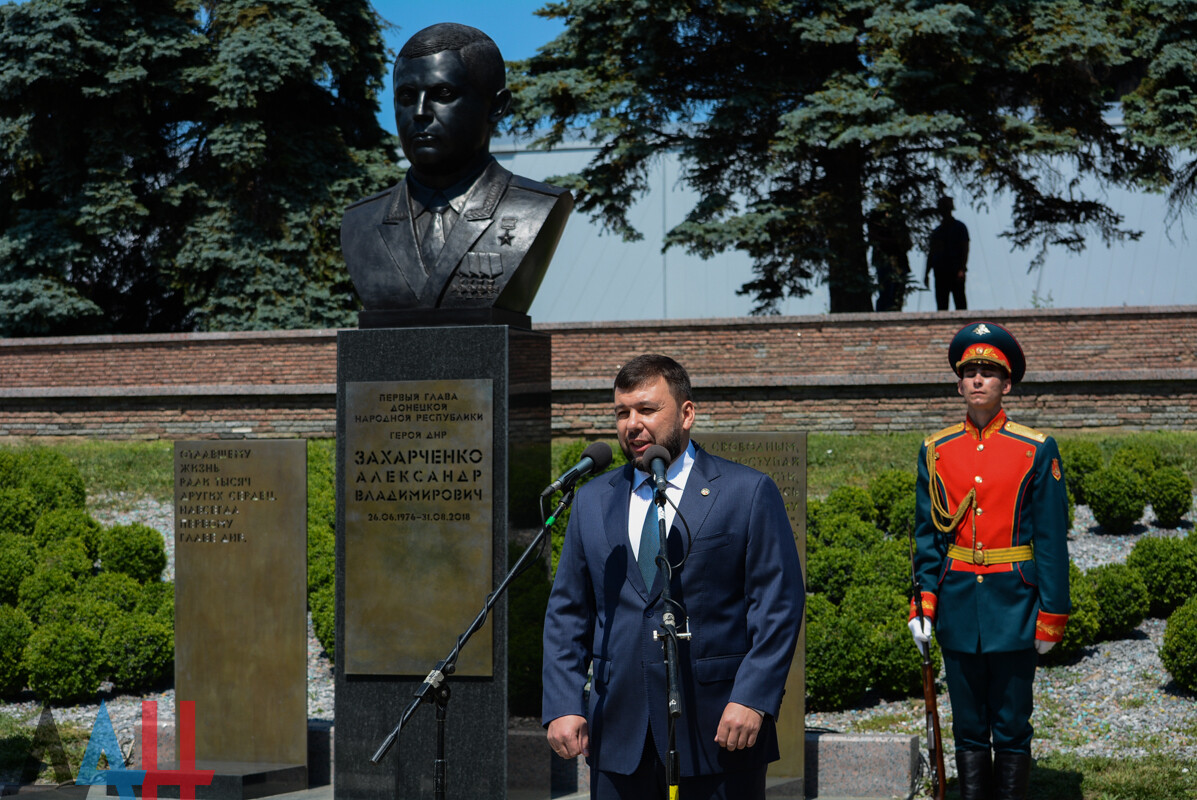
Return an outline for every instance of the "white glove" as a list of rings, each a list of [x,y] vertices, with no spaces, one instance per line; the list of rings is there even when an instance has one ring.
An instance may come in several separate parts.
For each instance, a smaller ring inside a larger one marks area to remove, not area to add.
[[[932,631],[932,624],[930,619],[925,617],[921,621],[917,616],[908,621],[908,626],[912,634],[915,645],[921,652],[926,645],[930,642]]]
[[[1036,639],[1034,642],[1036,651],[1041,655],[1048,653],[1056,644],[1056,642]]]

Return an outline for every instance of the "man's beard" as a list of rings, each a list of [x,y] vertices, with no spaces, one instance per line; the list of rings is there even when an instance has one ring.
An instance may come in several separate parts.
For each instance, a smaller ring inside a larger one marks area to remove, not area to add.
[[[655,443],[665,448],[670,456],[670,463],[676,460],[685,449],[684,433],[680,424],[675,426],[660,440]],[[629,446],[621,441],[621,449],[627,459],[635,468],[644,472],[650,472],[650,466],[643,463],[643,458],[639,456],[634,457]]]

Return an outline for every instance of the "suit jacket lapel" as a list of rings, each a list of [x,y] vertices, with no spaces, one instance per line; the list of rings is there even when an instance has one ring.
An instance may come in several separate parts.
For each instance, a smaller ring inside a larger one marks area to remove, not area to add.
[[[717,482],[720,473],[717,462],[703,450],[695,446],[695,458],[677,514],[682,516],[690,526],[690,531],[695,541],[701,536],[704,523],[718,500],[720,492]],[[675,519],[674,528],[678,529],[679,535],[685,537],[685,527]],[[710,490],[703,495],[703,489]]]
[[[464,256],[492,223],[494,211],[505,191],[512,174],[492,160],[472,188],[466,200],[463,212],[454,224],[434,266],[430,269],[428,279],[421,292],[421,301],[429,307],[437,305],[440,297],[453,279],[454,272]]]
[[[403,270],[403,264],[421,263],[418,245],[408,199],[407,181],[400,181],[392,195],[390,205],[382,223],[377,226],[379,234],[400,276],[414,296],[418,296],[427,283],[427,275],[419,270]],[[415,254],[415,261],[405,254]]]

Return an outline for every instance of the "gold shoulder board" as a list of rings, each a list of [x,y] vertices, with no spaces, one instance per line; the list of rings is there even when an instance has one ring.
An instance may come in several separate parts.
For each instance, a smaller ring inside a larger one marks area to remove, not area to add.
[[[964,428],[964,423],[958,423],[941,430],[927,437],[924,441],[924,446],[929,446],[951,435],[963,432]]]
[[[1008,420],[1004,428],[1012,434],[1031,439],[1041,443],[1046,441],[1047,435],[1034,429]]]

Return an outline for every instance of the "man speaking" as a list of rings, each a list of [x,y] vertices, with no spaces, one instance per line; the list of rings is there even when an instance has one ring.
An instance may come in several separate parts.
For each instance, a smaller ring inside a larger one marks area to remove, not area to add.
[[[662,623],[662,581],[654,562],[660,546],[650,471],[643,454],[656,444],[668,451],[666,518],[672,601],[684,609],[677,623],[693,637],[680,642],[678,663],[683,712],[677,727],[681,798],[764,798],[766,765],[779,757],[775,724],[802,620],[804,591],[797,549],[779,490],[760,472],[706,453],[689,440],[696,413],[687,370],[665,355],[642,355],[625,364],[615,379],[614,403],[618,440],[630,464],[596,478],[577,492],[547,612],[544,637],[543,716],[552,749],[565,759],[586,753],[591,767],[591,795],[594,800],[657,798],[666,793],[667,691],[662,646],[653,636]],[[584,692],[591,666],[588,703]]]

